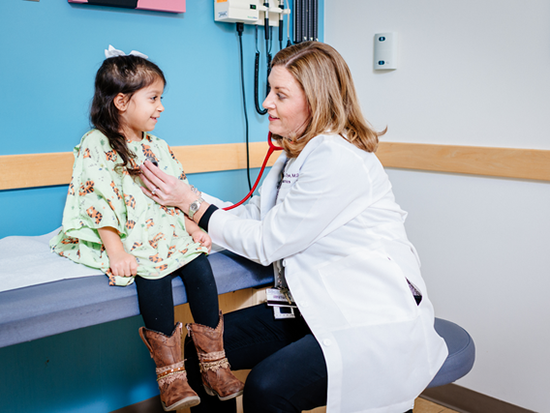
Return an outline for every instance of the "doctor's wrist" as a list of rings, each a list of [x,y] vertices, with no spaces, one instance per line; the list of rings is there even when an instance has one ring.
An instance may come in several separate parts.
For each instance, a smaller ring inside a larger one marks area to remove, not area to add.
[[[189,208],[186,212],[186,215],[193,221],[198,224],[206,211],[210,205],[209,203],[205,201],[201,198],[198,198],[197,200],[190,204]]]
[[[206,209],[203,213],[198,222],[199,227],[204,230],[208,232],[208,227],[210,219],[210,218],[215,211],[218,210],[218,207],[212,204],[209,204]]]
[[[194,220],[194,215],[198,212],[204,201],[203,197],[198,196],[200,197],[196,198],[191,202],[187,211],[187,215],[189,219]]]

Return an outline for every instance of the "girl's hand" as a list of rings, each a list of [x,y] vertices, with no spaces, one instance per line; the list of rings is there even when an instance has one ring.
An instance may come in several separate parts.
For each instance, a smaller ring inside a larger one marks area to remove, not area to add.
[[[201,230],[197,230],[199,231],[195,231],[192,235],[194,242],[199,243],[203,246],[207,248],[209,253],[210,253],[212,244],[212,241],[209,235]]]
[[[128,277],[137,275],[137,262],[134,256],[125,251],[118,231],[112,227],[105,227],[101,228],[98,228],[98,232],[105,248],[110,261],[111,273],[116,276]]]
[[[116,276],[126,277],[135,276],[137,275],[137,271],[138,265],[135,257],[132,255],[124,251],[117,251],[113,253],[108,254],[110,262],[110,266],[112,274]]]

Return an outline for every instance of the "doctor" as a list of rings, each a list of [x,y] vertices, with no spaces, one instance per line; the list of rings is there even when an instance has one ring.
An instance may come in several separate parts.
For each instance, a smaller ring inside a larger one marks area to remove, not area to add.
[[[180,181],[163,173],[149,162],[142,166],[143,179],[150,191],[144,191],[160,204],[177,206],[209,233],[214,243],[243,256],[266,265],[276,263],[276,285],[284,298],[297,306],[292,319],[264,304],[226,314],[225,347],[232,369],[252,369],[246,381],[243,400],[245,413],[275,412],[286,413],[312,409],[327,404],[327,412],[403,413],[413,408],[414,401],[435,375],[447,356],[447,348],[434,329],[434,315],[419,268],[416,251],[407,238],[404,227],[405,214],[395,201],[388,178],[375,154],[379,134],[366,121],[361,112],[349,68],[337,51],[324,43],[306,42],[282,50],[274,57],[269,78],[271,90],[263,104],[269,114],[269,129],[285,150],[266,177],[260,192],[247,204],[229,212],[217,208],[224,203],[206,195],[202,197]],[[236,412],[234,402],[221,402],[202,393],[201,402],[192,412]],[[193,389],[200,390],[200,374],[191,368],[198,363],[190,363],[188,373]],[[185,355],[192,359],[192,346],[187,346]]]

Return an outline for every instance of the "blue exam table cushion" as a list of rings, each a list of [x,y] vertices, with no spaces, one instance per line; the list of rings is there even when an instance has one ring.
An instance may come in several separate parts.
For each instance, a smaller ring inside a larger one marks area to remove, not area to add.
[[[108,286],[108,279],[104,274],[79,278],[67,279],[0,292],[0,347],[3,347],[81,328],[137,315],[139,311],[135,284],[125,287]],[[212,267],[219,294],[248,288],[265,286],[273,283],[273,266],[265,267],[225,250],[207,256]],[[177,277],[172,282],[173,288],[174,304],[178,305],[188,302],[185,290],[181,278]]]

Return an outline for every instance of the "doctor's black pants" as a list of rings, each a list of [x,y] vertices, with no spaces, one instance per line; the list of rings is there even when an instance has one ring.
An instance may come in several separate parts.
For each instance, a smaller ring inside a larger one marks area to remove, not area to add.
[[[273,309],[264,304],[239,310],[225,315],[224,343],[226,354],[233,370],[252,369],[246,381],[243,397],[244,413],[296,413],[325,405],[327,396],[327,371],[325,361],[320,347],[303,318],[299,314],[293,319],[274,320]],[[201,402],[198,406],[191,408],[191,412],[226,413],[236,413],[236,399],[222,402],[216,397],[207,395],[203,389],[196,353],[192,341],[187,337],[185,345],[186,368],[190,385],[200,396]]]

